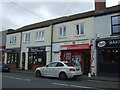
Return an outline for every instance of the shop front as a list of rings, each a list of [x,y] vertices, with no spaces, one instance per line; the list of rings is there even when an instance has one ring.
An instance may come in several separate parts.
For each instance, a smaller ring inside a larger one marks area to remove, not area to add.
[[[83,73],[84,74],[88,74],[90,71],[90,67],[91,53],[91,46],[88,44],[76,44],[74,45],[61,45],[60,50],[61,55],[60,56],[61,61],[67,61],[71,63],[72,64],[76,65],[81,66]]]
[[[5,56],[5,46],[0,46],[0,61],[4,62]]]
[[[97,57],[98,63],[97,62],[98,66],[97,64],[98,68],[98,75],[105,75],[109,76],[107,75],[112,76],[119,76],[120,68],[120,38],[105,38],[101,39],[97,39],[96,41],[97,53]]]
[[[33,71],[38,67],[41,67],[46,65],[46,50],[45,52],[46,47],[29,47],[28,50],[28,70],[32,70],[30,71],[34,70]]]
[[[7,63],[8,64],[9,64],[11,68],[11,70],[19,70],[20,58],[20,48],[14,48],[12,49],[6,49],[7,57],[7,61],[6,59]]]

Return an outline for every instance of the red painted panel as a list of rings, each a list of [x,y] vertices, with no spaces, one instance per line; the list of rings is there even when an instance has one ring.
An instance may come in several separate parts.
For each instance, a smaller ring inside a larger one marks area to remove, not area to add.
[[[78,44],[76,45],[62,45],[60,48],[60,50],[73,50],[86,49],[90,49],[90,45],[88,44]]]

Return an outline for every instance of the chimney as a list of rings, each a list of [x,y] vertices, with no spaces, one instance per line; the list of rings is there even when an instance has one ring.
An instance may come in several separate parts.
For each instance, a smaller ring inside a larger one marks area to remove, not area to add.
[[[95,8],[96,12],[97,10],[101,10],[106,9],[106,0],[95,0]]]

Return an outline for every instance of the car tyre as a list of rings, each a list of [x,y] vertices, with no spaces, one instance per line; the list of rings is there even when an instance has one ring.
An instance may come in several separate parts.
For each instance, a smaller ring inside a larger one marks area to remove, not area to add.
[[[38,78],[42,77],[41,76],[41,72],[37,70],[35,73],[35,76]]]
[[[62,80],[66,80],[67,78],[67,77],[66,73],[63,72],[59,74],[59,79]]]

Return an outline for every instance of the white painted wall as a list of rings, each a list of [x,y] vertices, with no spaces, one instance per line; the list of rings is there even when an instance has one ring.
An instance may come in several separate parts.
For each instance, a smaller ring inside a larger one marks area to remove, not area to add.
[[[110,15],[98,16],[100,17],[95,17],[95,32],[97,35],[97,37],[102,38],[111,37],[111,16],[114,16],[118,14],[108,14]]]
[[[20,48],[21,37],[21,33],[14,33],[12,34],[8,34],[6,40],[6,48]],[[10,44],[10,36],[13,36],[16,35],[16,43],[14,44]]]
[[[51,45],[51,27],[44,27],[46,28],[41,28],[27,31],[23,32],[22,33],[22,41],[21,54],[21,58],[20,65],[22,68],[22,53],[25,52],[26,53],[25,66],[26,71],[28,68],[28,55],[27,48],[30,47],[36,47],[47,46],[46,49],[46,64],[48,64],[51,60],[50,61],[51,57],[51,53],[50,50],[51,50],[49,46]],[[36,41],[36,32],[38,32],[39,31],[44,31],[44,41]],[[24,43],[23,40],[23,35],[26,33],[30,33],[30,42],[28,43]]]
[[[90,17],[90,18],[81,19],[67,22],[54,25],[53,30],[53,42],[67,41],[72,40],[79,40],[93,38],[94,36],[94,17]],[[84,23],[85,35],[80,36],[76,36],[76,32],[75,25],[78,24],[82,24],[80,23]],[[60,38],[59,35],[59,28],[63,26],[66,26],[66,31],[67,29],[66,35],[68,35],[64,38]]]

